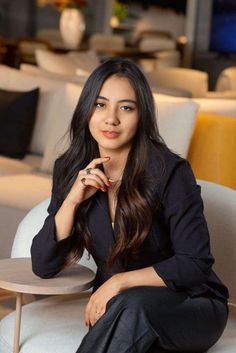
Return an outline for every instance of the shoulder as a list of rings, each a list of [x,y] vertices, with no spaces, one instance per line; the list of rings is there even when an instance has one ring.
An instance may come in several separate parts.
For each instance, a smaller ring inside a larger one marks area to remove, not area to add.
[[[150,163],[148,168],[150,168],[152,172],[152,177],[156,180],[155,184],[155,188],[157,188],[159,196],[162,200],[170,192],[175,194],[176,198],[185,196],[196,190],[197,186],[196,179],[192,170],[190,163],[184,158],[175,153],[170,150],[165,146],[157,146],[151,151],[149,161]]]
[[[191,170],[191,166],[187,160],[176,153],[175,153],[169,149],[165,145],[162,145],[158,146],[153,146],[151,149],[148,162],[149,166],[147,164],[147,168],[152,168],[154,175],[157,174],[161,176],[162,181],[169,178],[171,174],[178,170],[181,172],[181,170]]]

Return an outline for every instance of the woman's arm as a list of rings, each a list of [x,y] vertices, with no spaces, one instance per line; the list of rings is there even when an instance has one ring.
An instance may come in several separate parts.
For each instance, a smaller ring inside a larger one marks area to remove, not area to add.
[[[55,218],[56,232],[55,237],[57,241],[60,241],[67,238],[71,234],[73,227],[75,215],[78,206],[70,202],[66,199],[65,199],[57,213],[56,212]]]
[[[165,283],[160,276],[158,276],[156,272],[152,266],[141,269],[125,272],[116,274],[112,277],[113,281],[116,281],[119,292],[129,288],[131,287],[140,286],[151,286],[166,287]]]
[[[34,273],[43,278],[49,278],[55,276],[63,267],[67,257],[72,248],[75,236],[78,236],[74,229],[75,215],[76,211],[81,203],[92,196],[101,188],[109,187],[109,182],[105,174],[100,170],[95,167],[99,164],[109,162],[109,157],[95,159],[83,170],[80,170],[77,177],[68,194],[60,207],[58,206],[56,201],[57,189],[57,178],[60,172],[60,165],[61,161],[57,160],[54,167],[53,176],[53,184],[51,200],[48,210],[49,215],[48,215],[42,228],[36,236],[34,237],[31,248],[32,266]],[[86,171],[86,168],[93,169],[93,173],[88,175]]]
[[[55,195],[56,194],[52,193],[51,200],[48,210],[49,215],[45,220],[44,224],[40,231],[37,233],[33,239],[31,247],[31,256],[32,266],[33,272],[37,275],[42,278],[49,278],[55,276],[63,267],[65,263],[65,259],[71,250],[73,239],[74,233],[69,233],[67,237],[60,241],[57,241],[56,235],[57,233],[55,221],[55,215],[58,211],[58,207],[55,199]]]

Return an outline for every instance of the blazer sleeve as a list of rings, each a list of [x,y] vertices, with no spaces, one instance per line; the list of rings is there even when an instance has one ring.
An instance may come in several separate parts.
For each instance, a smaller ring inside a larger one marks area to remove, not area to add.
[[[48,209],[48,215],[41,230],[34,236],[31,247],[32,269],[35,274],[42,278],[49,278],[55,276],[63,267],[65,263],[65,260],[71,249],[73,237],[73,234],[69,235],[68,238],[58,241],[56,239],[55,215],[59,208],[57,205],[55,198],[56,190],[56,181],[58,166],[56,161],[53,174],[53,185],[52,189],[51,200]]]
[[[185,159],[180,159],[173,168],[166,181],[163,191],[162,198],[164,221],[169,231],[170,242],[172,247],[172,256],[162,261],[157,263],[153,266],[158,275],[163,279],[167,286],[176,291],[197,286],[207,281],[214,259],[210,252],[209,234],[205,218],[203,212],[203,204],[200,191],[200,187],[197,184],[189,163]]]

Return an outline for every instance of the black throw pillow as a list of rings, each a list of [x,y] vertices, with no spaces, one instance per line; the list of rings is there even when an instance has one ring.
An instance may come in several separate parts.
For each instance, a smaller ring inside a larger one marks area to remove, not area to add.
[[[36,115],[37,105],[39,94],[39,87],[30,91],[25,92],[0,90],[0,154],[6,156],[14,158],[23,159],[28,150],[31,139]]]

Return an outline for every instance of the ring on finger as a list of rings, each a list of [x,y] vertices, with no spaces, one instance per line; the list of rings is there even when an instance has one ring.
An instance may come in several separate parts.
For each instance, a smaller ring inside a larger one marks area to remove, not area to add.
[[[94,168],[86,168],[85,171],[87,175],[91,174],[91,170]]]
[[[86,178],[82,178],[81,181],[81,182],[85,187],[86,185],[85,181],[86,183]]]

